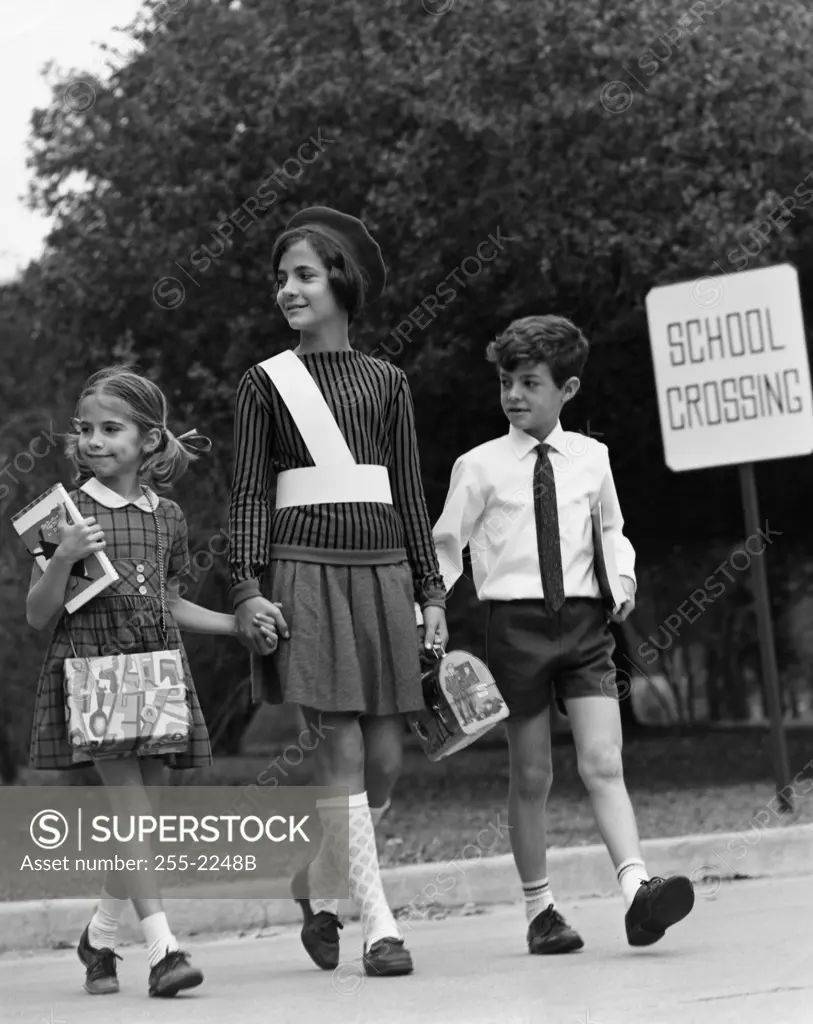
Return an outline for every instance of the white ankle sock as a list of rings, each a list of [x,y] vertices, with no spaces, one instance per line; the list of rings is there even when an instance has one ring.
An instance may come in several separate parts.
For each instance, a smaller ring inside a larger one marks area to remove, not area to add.
[[[650,879],[642,860],[635,858],[629,858],[620,864],[616,870],[617,877],[627,908],[632,904],[641,883]]]
[[[374,943],[383,938],[401,939],[402,935],[386,900],[380,873],[373,824],[366,793],[351,794],[349,798],[349,815],[350,893],[360,907],[365,947],[369,949]]]
[[[121,900],[103,893],[89,926],[88,935],[88,941],[95,950],[105,948],[114,949],[120,919],[129,900]]]
[[[308,868],[309,890],[327,892],[341,883],[335,850],[338,843],[346,841],[346,810],[347,804],[345,798],[327,798],[316,801],[316,805],[323,831],[322,843],[316,857]],[[313,913],[326,912],[338,915],[339,898],[311,898],[310,902]]]
[[[156,966],[168,953],[179,949],[179,945],[169,926],[165,912],[159,912],[143,919],[141,923],[148,949],[149,968]]]
[[[538,881],[522,884],[525,903],[526,917],[529,924],[544,910],[549,906],[554,906],[555,904],[547,877]]]

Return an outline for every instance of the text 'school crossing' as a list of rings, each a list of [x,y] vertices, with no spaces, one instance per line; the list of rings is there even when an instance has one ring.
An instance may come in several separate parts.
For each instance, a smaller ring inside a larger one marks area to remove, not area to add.
[[[800,371],[792,366],[780,370],[758,373],[753,372],[667,388],[666,395],[670,428],[676,431],[771,416],[799,413],[803,408]],[[781,352],[786,347],[774,338],[770,310],[766,308],[731,313],[723,317],[711,317],[671,323],[666,327],[671,366],[698,365]]]

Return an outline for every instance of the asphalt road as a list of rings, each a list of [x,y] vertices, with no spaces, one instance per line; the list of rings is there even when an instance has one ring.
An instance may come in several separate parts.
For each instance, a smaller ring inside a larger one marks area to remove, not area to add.
[[[812,958],[813,876],[800,879],[727,883],[715,894],[701,894],[691,916],[652,948],[635,951],[625,944],[621,898],[572,902],[559,908],[586,939],[584,951],[562,957],[529,957],[524,946],[524,916],[520,905],[491,909],[481,914],[413,922],[407,938],[417,966],[414,975],[397,979],[366,979],[357,968],[361,937],[358,923],[349,923],[341,934],[343,963],[335,974],[319,972],[301,949],[296,928],[278,928],[254,937],[185,942],[206,977],[200,988],[171,1000],[148,999],[146,953],[139,947],[122,947],[119,995],[91,998],[82,990],[83,970],[73,950],[4,955],[0,960],[0,1021],[33,1024],[132,1024],[161,1021],[176,1024],[220,1024],[240,1020],[255,1024],[299,1024],[303,1022],[385,1022],[585,1024],[808,1024],[813,1020]]]

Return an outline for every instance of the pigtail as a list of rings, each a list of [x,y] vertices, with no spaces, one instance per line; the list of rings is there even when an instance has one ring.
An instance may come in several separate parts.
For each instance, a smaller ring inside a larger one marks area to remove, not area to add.
[[[199,434],[194,428],[177,437],[165,426],[162,430],[162,437],[156,450],[147,457],[141,468],[141,475],[158,494],[170,489],[173,483],[183,475],[191,463],[197,460],[200,455],[212,449],[212,440]]]

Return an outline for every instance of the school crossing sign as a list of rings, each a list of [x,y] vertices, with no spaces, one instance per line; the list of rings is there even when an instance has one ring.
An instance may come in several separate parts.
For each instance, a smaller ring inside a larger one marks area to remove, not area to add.
[[[666,464],[673,472],[805,455],[813,453],[813,400],[797,273],[793,266],[782,265],[653,288],[645,298]]]

